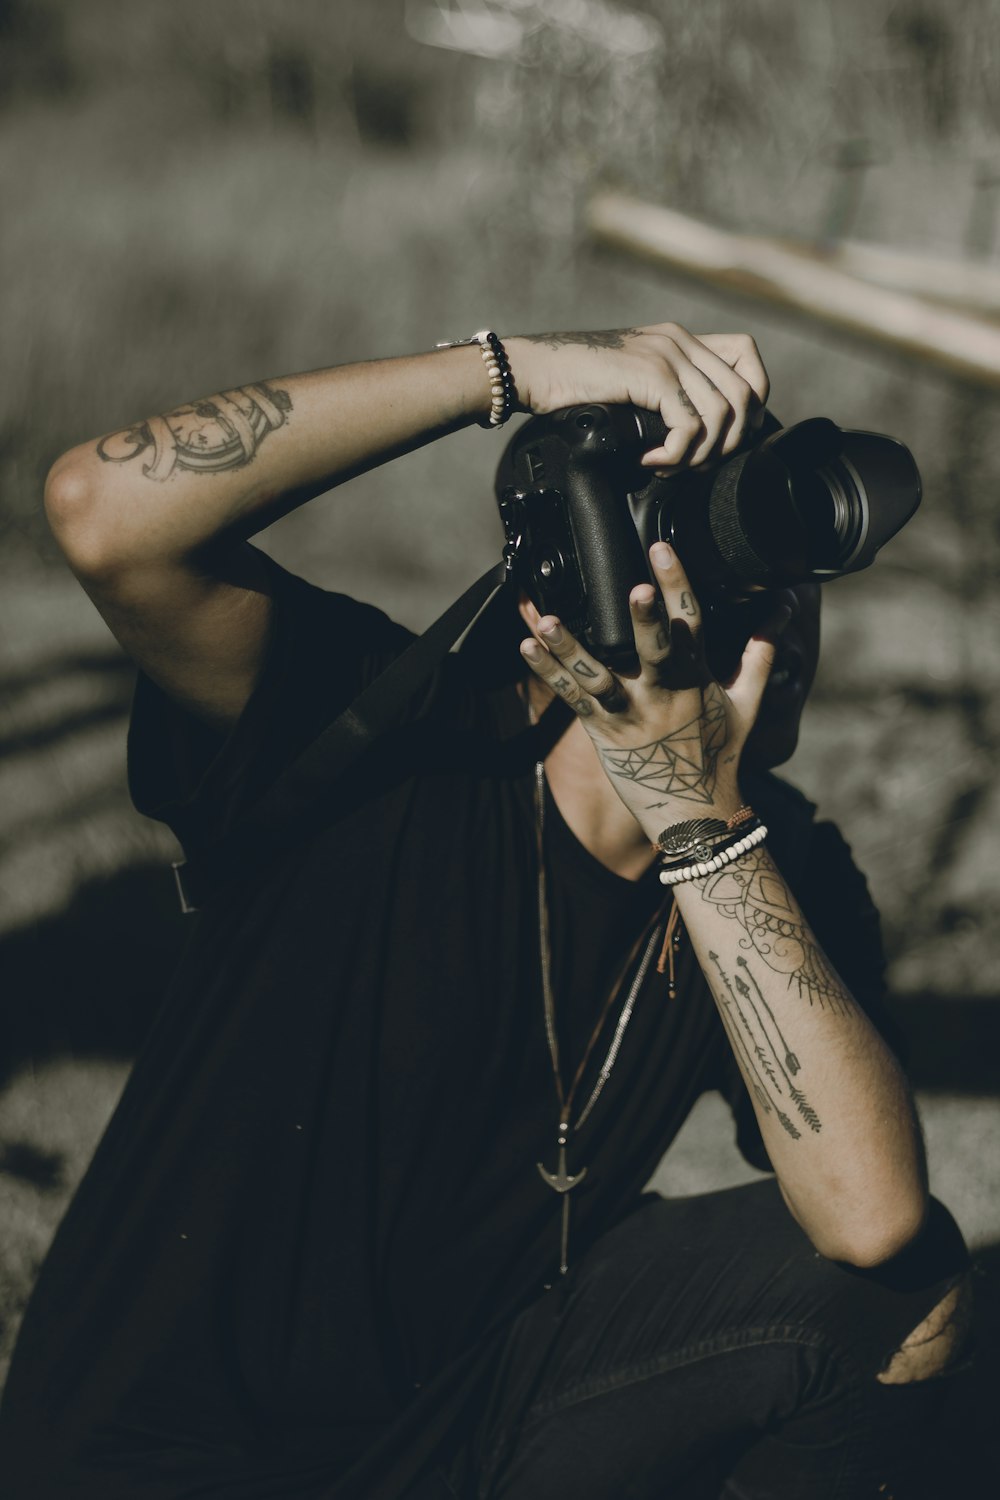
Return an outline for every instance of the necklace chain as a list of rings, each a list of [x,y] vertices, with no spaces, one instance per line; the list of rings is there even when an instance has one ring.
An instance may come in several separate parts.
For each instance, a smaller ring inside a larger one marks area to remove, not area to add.
[[[541,973],[546,1034],[560,1109],[560,1135],[580,1129],[590,1115],[611,1074],[660,936],[659,920],[655,919],[640,961],[621,1012],[605,1058],[592,1091],[576,1121],[571,1124],[570,1115],[574,1096],[611,1008],[620,991],[622,982],[636,955],[642,935],[630,953],[618,982],[612,987],[590,1039],[568,1094],[563,1087],[551,976],[551,944],[544,858],[544,765],[539,759],[535,766],[534,798],[538,856],[538,909]]]
[[[660,937],[662,911],[654,912],[646,945],[620,1013],[608,1050],[593,1088],[575,1123],[571,1121],[573,1100],[607,1020],[646,935],[645,928],[633,946],[618,977],[609,992],[567,1093],[563,1086],[551,971],[551,939],[545,870],[544,827],[545,776],[543,760],[536,760],[533,792],[537,849],[537,886],[540,963],[546,1035],[559,1109],[556,1170],[551,1172],[540,1161],[536,1165],[541,1178],[562,1198],[559,1273],[564,1276],[569,1269],[570,1193],[588,1175],[586,1166],[571,1174],[566,1160],[569,1137],[587,1121],[611,1074]],[[664,931],[664,952],[671,943],[674,922],[668,918]],[[529,722],[537,723],[529,691],[526,695]],[[671,996],[673,992],[673,963],[671,947]],[[676,903],[671,910],[676,917]]]
[[[588,1118],[612,1071],[637,999],[643,984],[659,938],[658,927],[654,927],[645,950],[617,1024],[608,1053],[591,1094],[575,1123],[574,1130],[580,1129]]]

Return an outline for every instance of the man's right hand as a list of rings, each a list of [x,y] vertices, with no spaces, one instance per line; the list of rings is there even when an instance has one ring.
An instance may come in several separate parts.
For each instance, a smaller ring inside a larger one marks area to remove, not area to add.
[[[552,333],[511,337],[504,340],[522,408],[536,414],[593,402],[625,403],[660,412],[669,430],[663,446],[649,450],[642,461],[651,468],[667,469],[698,464],[733,452],[762,412],[768,396],[770,382],[753,338],[745,334],[709,334],[696,337],[675,323],[586,333]]]
[[[490,410],[490,390],[479,348],[466,346],[258,382],[180,405],[165,414],[129,423],[105,439],[80,445],[55,463],[46,488],[46,512],[66,557],[126,651],[168,694],[221,730],[236,720],[258,677],[270,634],[269,573],[244,540],[312,497],[368,469],[482,418]],[[534,335],[509,339],[507,348],[520,403],[536,413],[589,402],[629,403],[660,412],[669,429],[664,445],[644,455],[651,469],[698,462],[733,449],[767,400],[768,380],[752,339],[744,335],[693,336],[673,323],[607,333]]]

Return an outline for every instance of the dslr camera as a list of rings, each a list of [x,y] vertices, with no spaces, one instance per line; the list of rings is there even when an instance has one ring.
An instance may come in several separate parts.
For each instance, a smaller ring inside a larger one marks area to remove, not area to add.
[[[911,518],[921,500],[921,480],[913,456],[903,444],[885,435],[843,429],[821,416],[785,428],[769,413],[736,453],[719,462],[659,478],[640,465],[641,454],[662,443],[666,430],[661,415],[626,405],[596,404],[568,408],[528,420],[513,434],[499,463],[496,488],[511,576],[544,613],[556,614],[594,656],[615,669],[626,669],[636,658],[627,596],[634,585],[652,580],[647,551],[656,540],[666,540],[676,549],[702,607],[708,664],[722,681],[734,674],[746,641],[772,609],[774,590],[810,581],[823,582],[869,567],[881,547]]]

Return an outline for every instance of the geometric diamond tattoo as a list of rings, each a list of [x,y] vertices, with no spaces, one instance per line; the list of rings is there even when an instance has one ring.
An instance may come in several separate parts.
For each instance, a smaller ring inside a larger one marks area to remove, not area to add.
[[[711,803],[715,787],[718,756],[726,741],[726,707],[721,691],[706,691],[703,713],[665,737],[644,746],[631,749],[602,749],[601,755],[606,767],[613,775],[647,789],[663,800],[687,800],[699,803]],[[652,808],[663,804],[658,801],[648,804]]]

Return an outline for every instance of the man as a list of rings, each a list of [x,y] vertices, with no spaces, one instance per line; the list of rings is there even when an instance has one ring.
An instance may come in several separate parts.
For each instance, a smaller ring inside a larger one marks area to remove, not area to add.
[[[523,668],[490,682],[474,649],[450,658],[387,734],[318,805],[313,837],[232,881],[207,903],[114,1118],[58,1235],[27,1315],[3,1410],[0,1468],[9,1497],[280,1497],[838,1495],[886,1493],[928,1380],[955,1362],[964,1249],[946,1212],[928,1203],[918,1127],[901,1070],[884,1038],[875,914],[842,842],[792,790],[753,769],[790,754],[819,641],[816,591],[789,591],[725,687],[704,670],[699,607],[677,556],[654,546],[651,583],[631,591],[637,669],[614,675],[525,597]],[[70,564],[140,670],[130,741],[130,780],[137,807],[170,823],[190,854],[214,845],[411,637],[378,611],[292,578],[245,542],[280,514],[370,466],[505,407],[499,361],[509,361],[521,408],[538,414],[581,402],[628,402],[661,412],[669,433],[643,462],[666,472],[733,452],[767,400],[767,377],[752,341],[665,325],[600,334],[509,338],[486,369],[473,346],[241,387],[69,452],[49,477],[47,511]],[[776,1176],[751,1188],[672,1203],[641,1197],[642,1187],[700,1092],[718,1086],[731,1099],[744,1152]],[[683,825],[708,818],[713,857],[693,866]]]

